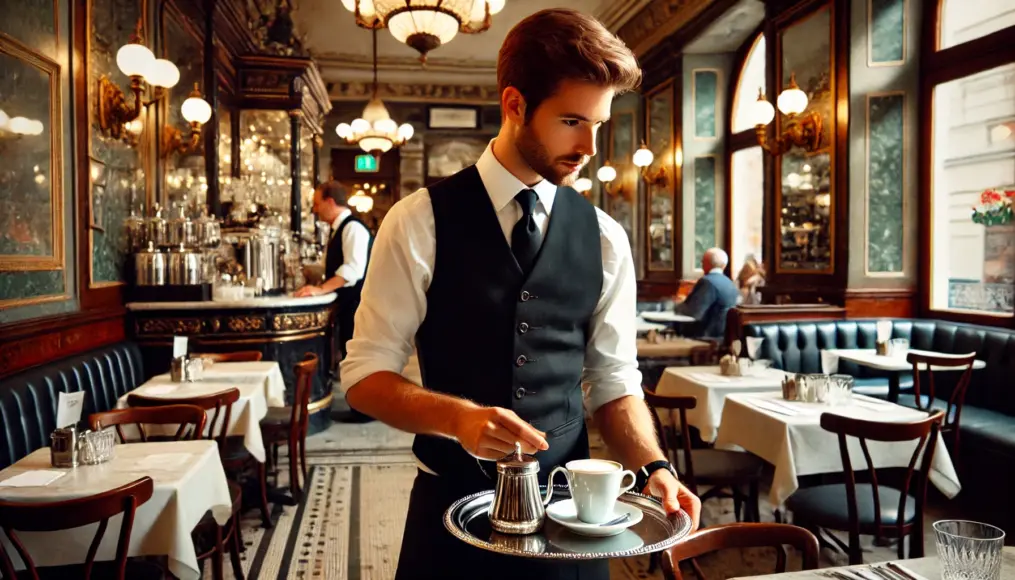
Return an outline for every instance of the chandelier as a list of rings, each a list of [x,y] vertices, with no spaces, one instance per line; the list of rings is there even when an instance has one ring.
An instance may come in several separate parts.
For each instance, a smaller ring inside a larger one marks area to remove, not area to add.
[[[490,29],[491,15],[496,14],[504,8],[505,0],[342,0],[343,6],[355,14],[357,25],[367,29],[387,28],[396,39],[419,52],[421,62],[426,62],[427,53],[449,42],[460,32],[469,34],[480,33]]]
[[[351,124],[343,123],[338,124],[336,128],[337,135],[351,144],[358,144],[363,151],[378,156],[388,151],[393,147],[399,147],[413,137],[414,130],[411,124],[403,123],[400,127],[391,118],[385,106],[377,95],[377,40],[376,29],[373,29],[373,70],[374,74],[372,96],[365,108],[362,117],[354,120]]]

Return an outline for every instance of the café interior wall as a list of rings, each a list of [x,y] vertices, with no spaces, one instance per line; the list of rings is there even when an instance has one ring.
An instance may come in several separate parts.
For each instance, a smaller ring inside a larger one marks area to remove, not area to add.
[[[849,86],[850,107],[849,140],[850,224],[849,255],[848,288],[914,288],[917,283],[918,225],[917,221],[919,58],[922,3],[914,0],[884,0],[875,2],[851,2],[851,48]]]
[[[714,54],[710,55],[688,54],[683,56],[682,107],[682,121],[678,127],[682,132],[683,152],[678,160],[683,162],[682,197],[683,220],[678,226],[682,253],[683,279],[693,279],[702,275],[701,260],[703,252],[709,248],[723,246],[727,210],[725,193],[728,174],[725,146],[729,131],[727,114],[728,86],[734,61],[734,54]]]
[[[5,10],[0,22],[0,31],[22,45],[31,54],[27,58],[10,54],[6,46],[0,53],[0,84],[7,89],[0,99],[0,106],[10,117],[21,116],[44,122],[42,135],[16,137],[0,136],[0,252],[0,324],[77,311],[74,204],[73,76],[71,66],[71,0],[20,4],[16,10]],[[40,58],[54,62],[58,73],[57,100],[53,103],[49,83],[30,61]],[[57,241],[62,249],[62,260],[45,270],[31,269],[30,260],[41,255],[57,256]],[[60,145],[54,151],[52,139],[55,134]],[[48,219],[54,212],[54,205],[59,205],[59,213]]]

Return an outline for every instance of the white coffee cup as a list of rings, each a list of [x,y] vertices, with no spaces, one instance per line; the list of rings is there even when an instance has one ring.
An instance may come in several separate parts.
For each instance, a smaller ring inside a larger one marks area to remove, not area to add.
[[[616,462],[598,459],[573,460],[562,466],[557,466],[551,472],[548,479],[548,485],[552,485],[557,472],[563,472],[566,476],[571,495],[575,504],[578,518],[584,523],[595,524],[604,523],[614,518],[614,510],[617,498],[635,486],[636,476],[632,471],[623,469],[622,465]],[[624,485],[624,479],[630,475],[630,483]]]

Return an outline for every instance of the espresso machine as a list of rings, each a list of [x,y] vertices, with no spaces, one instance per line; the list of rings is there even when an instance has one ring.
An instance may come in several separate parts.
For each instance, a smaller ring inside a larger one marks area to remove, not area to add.
[[[217,273],[216,251],[221,243],[221,227],[218,221],[205,210],[197,219],[191,219],[185,203],[176,207],[168,218],[164,207],[155,206],[151,215],[147,217],[139,216],[134,210],[124,223],[131,257],[127,262],[128,279],[132,281],[130,292],[134,301],[203,301],[212,299],[212,285]]]

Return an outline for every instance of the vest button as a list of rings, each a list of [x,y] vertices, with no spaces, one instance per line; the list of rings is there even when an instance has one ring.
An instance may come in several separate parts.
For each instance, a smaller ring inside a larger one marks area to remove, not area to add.
[[[516,390],[515,395],[516,399],[522,399],[526,394],[526,389],[521,387],[520,387]]]
[[[527,332],[530,328],[528,324],[524,322],[521,322],[518,327],[518,331],[523,334]]]
[[[526,364],[527,360],[528,360],[526,356],[525,355],[521,355],[515,360],[516,366],[521,367]]]
[[[527,291],[523,290],[520,295],[520,300],[524,302],[529,300],[531,297],[530,293]]]

